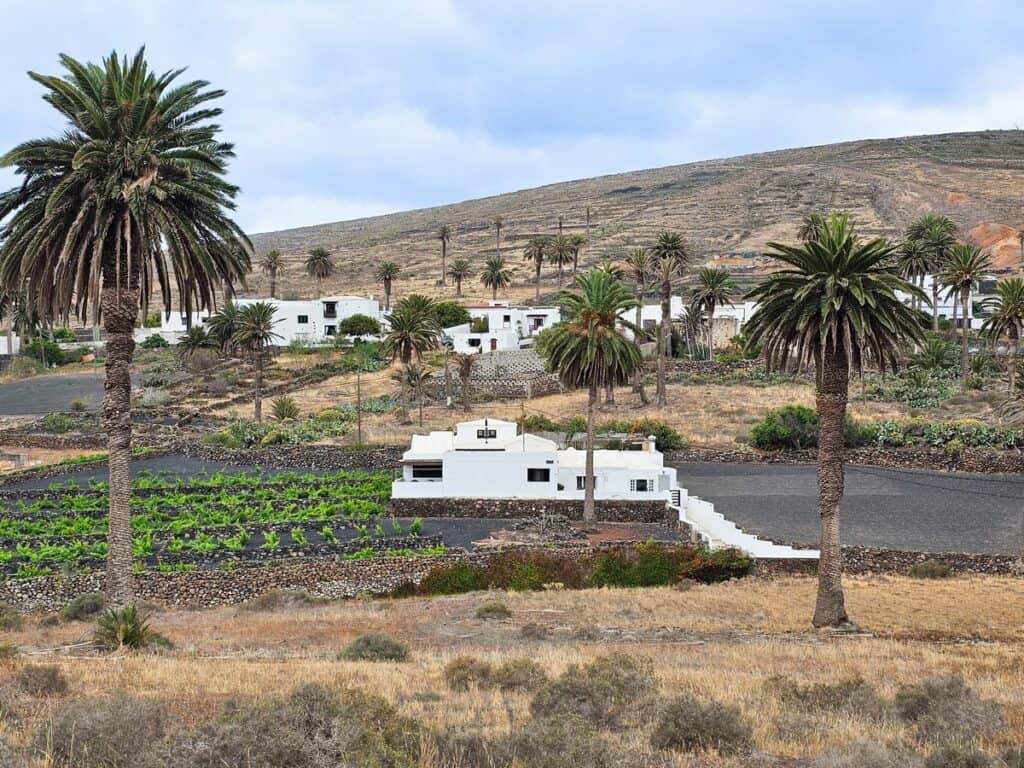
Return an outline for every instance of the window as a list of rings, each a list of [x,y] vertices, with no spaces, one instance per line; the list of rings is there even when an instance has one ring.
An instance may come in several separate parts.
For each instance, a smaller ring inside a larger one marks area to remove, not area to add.
[[[423,464],[416,464],[412,466],[412,475],[413,479],[442,479],[443,475],[442,463],[425,463]]]
[[[297,315],[297,324],[308,324],[309,320],[308,315]]]
[[[478,439],[495,439],[497,435],[496,429],[479,429],[475,432]]]
[[[541,482],[545,483],[550,481],[550,469],[546,468],[527,468],[527,478],[528,482]]]
[[[324,316],[326,318],[337,318],[337,302],[323,302]]]
[[[647,492],[653,490],[653,482],[647,479],[635,479],[630,481],[630,490],[636,492]]]
[[[507,315],[503,315],[503,323],[507,326],[511,321],[511,316],[506,314]]]
[[[336,332],[336,325],[325,325],[325,336],[334,336]]]
[[[481,340],[478,338],[470,338],[467,342],[470,347],[479,347],[481,344]]]
[[[585,490],[585,475],[577,475],[576,478],[576,490]],[[593,479],[593,485],[596,489],[596,475]]]

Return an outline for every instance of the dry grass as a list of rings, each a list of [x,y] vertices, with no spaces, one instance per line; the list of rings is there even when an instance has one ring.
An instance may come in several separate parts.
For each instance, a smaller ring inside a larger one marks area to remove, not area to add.
[[[828,636],[807,629],[815,582],[812,578],[795,577],[776,580],[752,580],[691,589],[599,590],[501,595],[513,613],[510,621],[496,622],[476,619],[475,610],[488,596],[477,594],[439,598],[336,603],[253,614],[229,608],[198,612],[172,611],[155,616],[154,627],[175,641],[176,651],[159,656],[55,657],[75,696],[123,688],[166,700],[181,720],[193,725],[216,714],[228,698],[256,699],[312,681],[337,689],[357,685],[385,696],[403,712],[436,726],[499,732],[528,716],[528,695],[487,690],[447,691],[443,676],[444,665],[458,655],[471,655],[493,663],[528,655],[554,676],[573,664],[616,650],[651,657],[662,693],[689,690],[740,707],[753,726],[756,748],[778,755],[805,756],[856,738],[886,739],[906,736],[905,726],[891,722],[871,722],[839,714],[800,714],[798,724],[763,683],[771,675],[786,675],[805,683],[860,675],[888,696],[900,685],[943,674],[962,675],[979,694],[1003,704],[1009,728],[996,739],[999,744],[1024,741],[1024,582],[1007,578],[974,577],[927,583],[899,577],[852,578],[847,584],[851,615],[874,636]],[[413,660],[404,664],[342,663],[333,658],[351,637],[368,632],[385,632],[410,644]],[[83,634],[82,623],[43,628],[30,624],[11,638],[26,647],[72,642]],[[39,705],[23,728],[2,726],[17,741],[46,716],[47,704]],[[518,629],[529,622],[550,628],[550,640],[524,641]],[[597,628],[601,640],[574,640],[575,626]]]

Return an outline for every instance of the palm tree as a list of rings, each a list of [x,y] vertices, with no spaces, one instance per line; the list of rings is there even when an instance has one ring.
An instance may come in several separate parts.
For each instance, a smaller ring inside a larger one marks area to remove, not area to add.
[[[469,260],[464,258],[461,258],[454,261],[449,269],[448,273],[452,278],[456,287],[456,298],[462,297],[462,281],[472,276],[473,272]]]
[[[404,392],[408,388],[416,395],[418,404],[418,418],[419,426],[423,427],[423,416],[424,384],[432,377],[432,373],[423,365],[419,363],[408,363],[392,373],[392,378],[399,382]]]
[[[481,273],[480,278],[481,283],[487,288],[492,289],[492,299],[496,299],[498,290],[506,290],[511,283],[512,277],[511,272],[507,267],[504,257],[496,256],[487,259],[484,268]]]
[[[574,247],[570,236],[560,234],[549,240],[546,255],[547,260],[557,266],[558,274],[558,283],[560,287],[563,283],[564,275],[564,266],[572,261]]]
[[[269,278],[270,283],[269,290],[269,295],[271,299],[276,298],[276,286],[278,273],[283,267],[283,259],[280,251],[275,249],[269,251],[262,259],[260,263],[261,269]]]
[[[641,362],[639,347],[622,333],[621,315],[635,306],[636,302],[629,289],[605,271],[593,270],[574,277],[575,290],[564,291],[559,298],[568,320],[552,327],[544,351],[551,369],[557,371],[563,383],[571,387],[587,387],[588,393],[583,518],[588,521],[595,520],[593,436],[595,406],[600,388],[627,382]]]
[[[910,225],[906,232],[906,239],[919,241],[926,255],[927,271],[931,276],[932,328],[933,332],[938,332],[938,295],[939,287],[937,276],[949,258],[950,251],[956,242],[957,228],[948,217],[932,214],[926,214]]]
[[[651,247],[650,252],[655,261],[653,271],[661,290],[661,322],[658,329],[657,394],[659,407],[667,407],[666,361],[670,348],[671,297],[674,282],[682,275],[688,264],[690,257],[689,247],[682,235],[678,232],[662,231],[657,236],[655,244]]]
[[[453,234],[453,228],[448,224],[442,224],[437,233],[437,238],[441,241],[442,255],[442,272],[441,282],[444,286],[447,272],[446,265],[447,249]]]
[[[901,244],[896,255],[897,265],[902,276],[915,285],[923,285],[924,279],[930,268],[929,254],[922,241],[914,239],[908,239]],[[920,298],[914,298],[911,305],[916,311],[920,309]]]
[[[636,308],[635,313],[635,337],[638,343],[646,337],[643,327],[642,317],[643,301],[654,266],[654,259],[643,247],[632,249],[623,261],[635,287]],[[633,391],[639,394],[643,405],[649,404],[649,399],[647,395],[643,380],[643,367],[639,366],[634,374]]]
[[[392,364],[400,363],[405,368],[415,361],[419,362],[424,352],[437,346],[441,330],[438,323],[435,303],[429,298],[416,294],[411,294],[398,302],[393,311],[386,318],[389,325],[389,330],[383,341],[381,349],[383,355],[391,359]],[[407,419],[406,381],[402,378],[402,390],[401,397],[403,418]]]
[[[994,341],[1006,334],[1010,344],[1009,369],[1009,391],[1012,397],[1016,390],[1017,358],[1019,351],[1019,343],[1024,330],[1024,278],[1015,277],[999,281],[995,288],[995,295],[982,302],[982,306],[989,314],[981,330]]]
[[[697,283],[693,290],[691,300],[702,312],[706,312],[708,319],[708,345],[709,361],[714,362],[714,313],[717,307],[727,305],[732,306],[739,287],[725,268],[703,267],[697,275]]]
[[[500,215],[496,215],[492,221],[493,226],[495,230],[496,242],[496,256],[500,258],[501,254],[501,232],[504,226],[504,218]]]
[[[216,342],[222,355],[229,356],[233,353],[235,345],[234,337],[238,327],[240,310],[237,304],[230,302],[210,316],[206,324],[206,329],[211,339]]]
[[[320,299],[321,293],[322,281],[331,277],[335,271],[335,265],[332,258],[327,250],[321,247],[314,247],[308,251],[307,257],[305,261],[305,269],[307,274],[316,280],[317,289],[316,296]]]
[[[471,409],[471,382],[472,372],[477,360],[477,356],[473,354],[458,353],[454,357],[457,366],[460,385],[460,395],[462,402],[464,411],[468,413]]]
[[[827,219],[825,215],[819,211],[813,211],[802,218],[800,227],[798,233],[798,237],[802,243],[817,242],[819,238]]]
[[[205,328],[201,326],[191,326],[176,344],[179,356],[186,359],[191,357],[201,350],[212,346],[212,342]]]
[[[259,424],[262,419],[262,390],[264,366],[268,347],[281,336],[273,331],[276,307],[273,303],[259,301],[246,305],[239,310],[237,323],[233,339],[234,344],[247,352],[252,357],[255,371],[254,394],[254,420]]]
[[[969,313],[970,295],[974,285],[988,273],[992,265],[990,257],[982,252],[979,248],[963,244],[957,244],[951,249],[949,258],[944,267],[935,277],[939,282],[950,289],[954,296],[954,300],[959,299],[962,310],[961,371],[961,381],[966,386],[969,364],[969,334],[970,330]]]
[[[813,622],[816,627],[839,626],[848,622],[841,577],[842,565],[839,528],[840,508],[844,486],[844,430],[850,369],[860,370],[865,349],[883,370],[896,367],[898,350],[906,341],[922,342],[923,336],[916,312],[901,301],[896,292],[914,295],[922,292],[899,275],[893,257],[896,248],[883,239],[860,240],[847,214],[833,214],[827,219],[816,240],[796,246],[769,243],[770,255],[788,266],[765,279],[747,296],[760,304],[745,327],[749,345],[762,345],[769,365],[784,368],[791,359],[801,366],[812,363],[816,366],[817,411],[819,428],[818,469],[818,511],[822,529],[818,593]]]
[[[390,311],[393,282],[401,271],[399,266],[395,263],[391,261],[383,261],[377,267],[375,273],[375,281],[382,283],[385,297],[385,311]]]
[[[577,273],[579,258],[582,248],[588,243],[589,234],[585,236],[579,233],[571,233],[569,236],[572,247],[572,253],[573,275]],[[589,231],[589,205],[588,207],[588,233]]]
[[[545,236],[534,236],[529,239],[523,251],[523,255],[525,260],[533,262],[535,271],[535,283],[536,291],[535,295],[539,300],[539,291],[541,270],[552,238]]]
[[[24,177],[19,185],[0,196],[0,221],[4,221],[0,261],[0,281],[6,289],[24,291],[27,304],[46,321],[74,314],[81,320],[102,321],[107,336],[103,411],[109,454],[109,510],[106,590],[112,604],[128,604],[133,596],[129,460],[131,453],[131,366],[134,348],[133,333],[139,311],[147,314],[155,281],[164,310],[171,311],[173,294],[185,315],[215,305],[217,287],[226,282],[242,281],[250,268],[251,243],[229,216],[238,189],[224,179],[233,146],[218,140],[219,126],[211,122],[221,111],[209,104],[224,94],[202,81],[175,83],[182,70],[158,74],[150,70],[142,48],[131,60],[113,53],[97,66],[61,56],[65,76],[28,75],[46,90],[44,99],[68,121],[60,137],[27,141],[4,155],[0,162]]]

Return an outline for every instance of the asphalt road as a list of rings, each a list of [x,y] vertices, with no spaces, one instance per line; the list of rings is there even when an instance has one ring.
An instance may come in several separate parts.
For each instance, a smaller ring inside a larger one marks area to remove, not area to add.
[[[92,411],[102,405],[104,373],[101,369],[94,373],[67,374],[39,376],[0,385],[0,416],[15,416],[44,415],[51,412],[71,410],[71,403],[76,400],[83,400]]]
[[[840,532],[845,544],[933,552],[961,552],[1009,554],[1020,553],[1024,537],[1024,475],[953,474],[918,470],[892,470],[873,467],[847,466]],[[716,464],[678,464],[679,481],[689,492],[715,504],[715,509],[747,531],[781,542],[816,543],[820,532],[816,507],[816,467],[812,465]]]

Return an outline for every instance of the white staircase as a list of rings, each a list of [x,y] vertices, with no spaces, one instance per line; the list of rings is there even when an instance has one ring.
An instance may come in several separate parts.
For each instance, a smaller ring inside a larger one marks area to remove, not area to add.
[[[678,511],[680,521],[689,524],[709,549],[734,548],[751,557],[763,559],[819,559],[819,550],[797,549],[787,545],[780,545],[745,532],[714,509],[711,503],[689,495],[686,490],[677,487],[671,490],[670,506]]]

